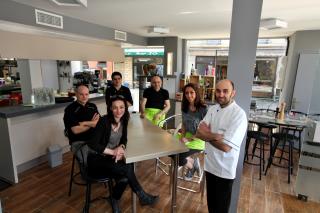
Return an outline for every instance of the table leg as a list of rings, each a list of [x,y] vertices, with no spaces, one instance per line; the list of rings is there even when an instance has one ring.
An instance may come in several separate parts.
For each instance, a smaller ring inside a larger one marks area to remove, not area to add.
[[[136,213],[136,195],[131,189],[132,203],[132,213]],[[136,167],[136,163],[133,163],[133,168],[135,173]]]
[[[173,158],[173,164],[172,181],[172,191],[171,196],[172,194],[171,209],[171,213],[176,212],[176,201],[177,185],[177,181],[178,165],[178,155],[175,155]]]

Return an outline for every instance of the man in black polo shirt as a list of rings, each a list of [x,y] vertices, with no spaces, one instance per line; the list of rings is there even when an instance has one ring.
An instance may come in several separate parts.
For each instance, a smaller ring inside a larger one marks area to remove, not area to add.
[[[111,76],[112,80],[112,85],[106,89],[105,96],[106,103],[107,105],[111,97],[115,95],[119,95],[123,96],[126,100],[128,104],[128,106],[132,106],[133,104],[133,102],[131,94],[130,89],[122,85],[122,74],[119,72],[113,72]]]
[[[67,133],[68,134],[69,142],[71,146],[71,150],[73,151],[77,148],[78,144],[88,140],[91,136],[96,125],[100,117],[97,107],[94,103],[88,103],[89,95],[89,89],[84,85],[79,85],[76,90],[76,94],[77,100],[72,103],[66,107],[64,115],[64,122]]]
[[[170,107],[169,95],[168,91],[162,88],[161,89],[162,83],[162,79],[158,76],[156,75],[151,77],[151,87],[148,88],[144,90],[142,103],[141,104],[141,112],[140,117],[142,118],[146,117],[148,120],[152,121],[153,124],[158,125],[161,120],[165,119],[165,114],[169,111]]]

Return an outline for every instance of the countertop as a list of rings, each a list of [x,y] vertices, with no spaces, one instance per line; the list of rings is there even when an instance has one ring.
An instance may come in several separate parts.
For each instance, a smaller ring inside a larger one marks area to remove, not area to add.
[[[46,111],[49,110],[65,107],[71,103],[72,102],[68,102],[64,103],[58,103],[50,105],[42,106],[26,106],[22,105],[5,107],[0,107],[0,118],[10,118],[28,114]],[[89,99],[91,101],[100,100],[100,99],[104,100],[104,95],[100,94],[90,94]]]

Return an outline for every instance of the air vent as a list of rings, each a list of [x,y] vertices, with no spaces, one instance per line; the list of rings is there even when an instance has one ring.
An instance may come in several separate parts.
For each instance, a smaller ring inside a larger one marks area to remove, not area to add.
[[[122,31],[115,30],[115,40],[127,41],[127,33]]]
[[[35,8],[36,22],[37,24],[42,25],[58,28],[63,29],[63,17],[59,15],[43,11],[36,9]]]
[[[51,0],[51,1],[60,6],[82,6],[87,7],[87,0]]]

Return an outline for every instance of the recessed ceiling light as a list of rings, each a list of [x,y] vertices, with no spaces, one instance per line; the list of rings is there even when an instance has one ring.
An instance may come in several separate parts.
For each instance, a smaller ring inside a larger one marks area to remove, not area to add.
[[[181,15],[187,15],[197,13],[194,11],[184,11],[179,13]]]

